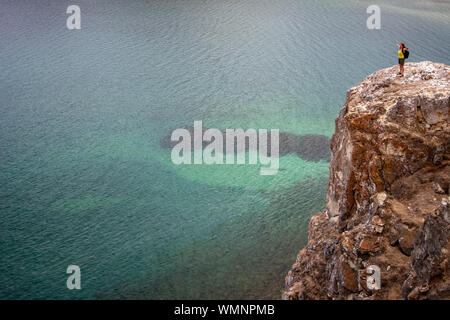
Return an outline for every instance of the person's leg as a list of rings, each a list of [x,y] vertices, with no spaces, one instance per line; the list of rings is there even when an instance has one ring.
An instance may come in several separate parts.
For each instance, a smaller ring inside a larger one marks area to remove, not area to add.
[[[399,59],[400,73],[401,76],[405,75],[404,74],[404,59]]]

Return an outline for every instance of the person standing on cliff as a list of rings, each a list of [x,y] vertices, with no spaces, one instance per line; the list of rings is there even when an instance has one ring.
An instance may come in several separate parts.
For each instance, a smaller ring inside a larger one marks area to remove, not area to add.
[[[401,44],[398,44],[399,49],[398,52],[399,72],[398,75],[402,76],[403,78],[404,74],[404,68],[405,56],[405,52],[408,51],[408,48],[406,48],[404,43],[399,43]]]

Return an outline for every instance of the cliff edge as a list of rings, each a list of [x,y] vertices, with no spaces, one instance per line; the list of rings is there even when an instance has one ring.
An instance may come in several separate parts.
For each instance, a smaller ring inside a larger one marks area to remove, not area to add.
[[[283,299],[450,299],[450,70],[450,66],[425,61],[405,64],[405,77],[397,77],[397,66],[375,72],[358,85],[348,90],[347,99],[336,120],[336,127],[331,143],[330,177],[327,190],[326,209],[310,219],[308,242],[298,255],[296,261],[286,276]],[[369,266],[379,267],[379,285],[369,285],[375,282]]]

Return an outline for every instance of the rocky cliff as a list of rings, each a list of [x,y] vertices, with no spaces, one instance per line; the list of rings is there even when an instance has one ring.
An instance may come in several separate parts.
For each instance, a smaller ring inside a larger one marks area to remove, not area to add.
[[[450,299],[450,200],[449,193],[450,171],[450,66],[429,62],[405,64],[405,77],[397,77],[397,66],[375,72],[358,85],[348,91],[347,100],[336,120],[336,129],[331,141],[330,177],[327,192],[326,209],[310,219],[308,243],[299,253],[295,262],[285,279],[283,299]],[[380,289],[375,285],[369,266],[377,266],[380,270]]]

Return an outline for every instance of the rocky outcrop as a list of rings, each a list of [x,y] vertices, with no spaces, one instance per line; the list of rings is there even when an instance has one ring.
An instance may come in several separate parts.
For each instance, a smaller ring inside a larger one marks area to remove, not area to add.
[[[283,299],[450,299],[450,206],[449,190],[450,174],[450,66],[430,62],[406,63],[404,78],[396,76],[397,68],[393,67],[375,72],[358,85],[348,91],[347,100],[336,121],[336,130],[331,142],[330,176],[327,193],[326,209],[310,219],[308,243],[300,252],[285,281]],[[369,266],[379,267],[380,286],[370,285],[374,282]]]

